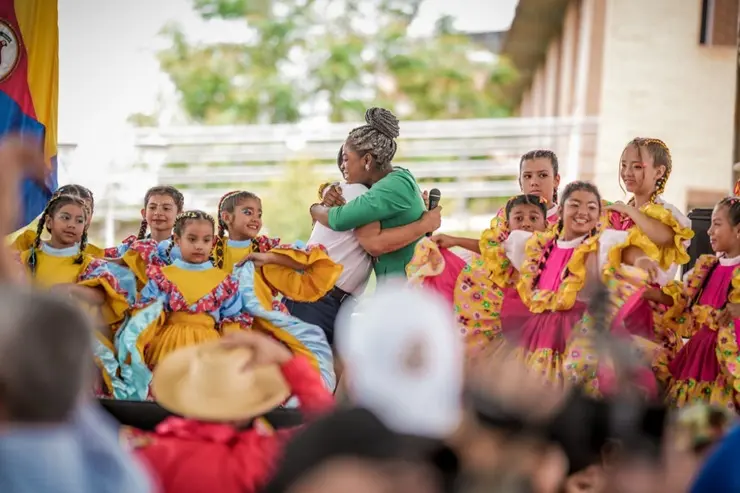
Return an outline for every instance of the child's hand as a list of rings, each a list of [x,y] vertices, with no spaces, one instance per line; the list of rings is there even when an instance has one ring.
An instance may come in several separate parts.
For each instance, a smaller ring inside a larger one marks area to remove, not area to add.
[[[246,261],[251,261],[255,267],[261,267],[267,264],[271,263],[272,256],[268,253],[262,253],[256,252],[258,253],[253,253],[247,256]]]
[[[634,208],[627,204],[618,201],[611,204],[607,205],[606,209],[617,212],[626,216],[630,216],[630,215]]]
[[[449,249],[458,246],[455,237],[450,236],[445,234],[436,234],[438,235],[433,235],[430,239],[436,243],[438,247],[443,248]]]
[[[736,319],[740,318],[740,304],[734,303],[728,303],[725,308],[722,315],[720,320],[722,324],[726,325],[733,322]]]
[[[253,357],[249,364],[249,367],[254,366],[274,364],[282,365],[292,359],[293,355],[289,349],[269,336],[257,331],[241,331],[222,337],[221,344],[227,348],[245,348],[250,349],[254,352]]]
[[[650,282],[656,282],[659,274],[659,270],[658,263],[648,257],[644,256],[635,260],[634,266],[647,272]]]

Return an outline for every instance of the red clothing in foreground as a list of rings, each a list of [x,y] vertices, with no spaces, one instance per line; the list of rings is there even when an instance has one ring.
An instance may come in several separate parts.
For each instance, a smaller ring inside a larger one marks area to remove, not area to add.
[[[270,477],[283,444],[296,429],[268,431],[256,426],[246,430],[238,430],[229,425],[202,422],[195,420],[170,417],[161,423],[154,432],[145,436],[149,439],[139,440],[143,447],[136,450],[137,455],[145,461],[157,478],[163,493],[255,493]],[[280,368],[293,393],[300,401],[300,408],[304,415],[311,416],[329,411],[334,405],[333,396],[324,388],[319,374],[304,357],[295,357]]]

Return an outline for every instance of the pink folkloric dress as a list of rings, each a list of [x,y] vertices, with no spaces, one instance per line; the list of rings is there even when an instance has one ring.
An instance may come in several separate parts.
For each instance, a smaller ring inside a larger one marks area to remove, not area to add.
[[[738,393],[736,386],[740,380],[740,369],[738,365],[738,335],[736,329],[739,320],[723,325],[720,321],[727,303],[740,303],[740,257],[728,259],[709,255],[700,256],[692,270],[686,274],[683,284],[673,283],[662,290],[674,299],[674,304],[665,315],[662,324],[680,336],[689,339],[666,367],[656,367],[656,373],[667,387],[666,399],[670,404],[680,407],[696,402],[701,402],[724,406],[738,410]]]
[[[676,278],[679,266],[688,262],[690,258],[687,251],[693,234],[690,220],[671,204],[666,202],[661,196],[657,196],[653,202],[643,205],[640,209],[644,214],[670,227],[674,232],[674,243],[667,247],[659,247],[652,243],[644,233],[636,227],[632,219],[619,213],[611,211],[608,216],[607,228],[630,233],[630,242],[639,247],[651,258],[660,264],[659,281],[651,287],[663,287]],[[627,318],[626,325],[633,334],[646,338],[660,344],[667,349],[669,354],[675,354],[680,348],[683,342],[671,332],[662,330],[660,322],[666,311],[666,307],[643,299]]]
[[[594,285],[601,281],[607,282],[611,297],[610,318],[613,336],[635,341],[635,351],[643,357],[646,364],[639,383],[649,394],[657,391],[649,366],[656,357],[657,348],[646,341],[631,336],[623,327],[624,318],[641,298],[646,280],[644,272],[621,264],[621,251],[629,245],[625,232],[608,231],[566,242],[557,238],[557,231],[553,228],[544,233],[532,234],[520,231],[512,232],[505,243],[506,255],[519,273],[517,289],[522,304],[511,303],[501,315],[501,326],[508,343],[515,347],[515,353],[528,367],[541,374],[551,383],[562,384],[567,381],[584,386],[591,394],[599,396],[610,391],[600,386],[599,381],[605,380],[610,370],[609,361],[601,361],[595,349],[590,319],[587,315],[587,305]]]

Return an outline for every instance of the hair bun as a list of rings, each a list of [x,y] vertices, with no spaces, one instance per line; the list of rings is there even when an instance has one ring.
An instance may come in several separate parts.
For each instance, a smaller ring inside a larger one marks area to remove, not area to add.
[[[393,139],[399,137],[400,133],[399,121],[393,113],[387,109],[374,107],[367,110],[365,114],[365,120],[370,127],[387,137]]]

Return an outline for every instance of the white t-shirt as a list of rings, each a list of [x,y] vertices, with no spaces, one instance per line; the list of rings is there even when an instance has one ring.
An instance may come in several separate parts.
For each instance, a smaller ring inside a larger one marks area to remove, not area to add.
[[[363,249],[352,230],[341,232],[334,231],[317,222],[308,241],[308,245],[322,244],[333,261],[343,266],[343,270],[336,284],[342,290],[355,296],[361,295],[365,289],[373,267],[371,256]],[[342,195],[347,203],[366,192],[368,188],[361,184],[346,184],[341,184]]]

